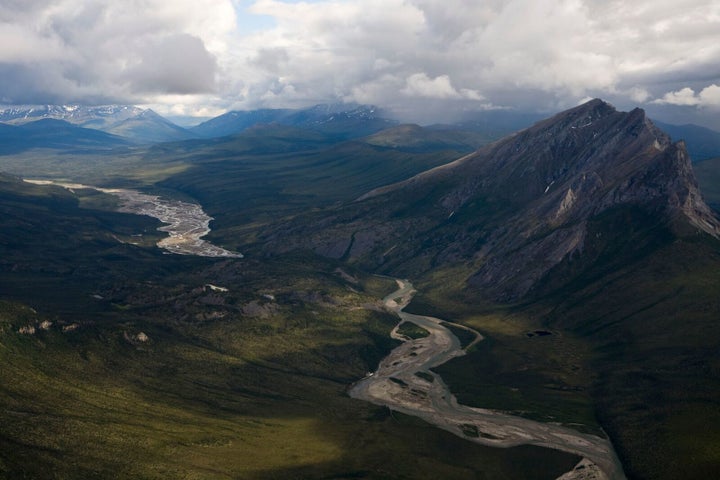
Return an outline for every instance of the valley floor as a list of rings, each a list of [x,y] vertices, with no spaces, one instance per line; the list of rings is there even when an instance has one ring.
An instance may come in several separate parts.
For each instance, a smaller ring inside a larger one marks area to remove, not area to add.
[[[384,306],[398,314],[403,322],[412,322],[429,332],[428,337],[408,339],[381,362],[377,371],[356,383],[350,391],[351,396],[418,417],[470,441],[490,446],[505,447],[529,444],[561,450],[586,457],[579,465],[584,473],[594,469],[598,471],[595,479],[625,479],[622,468],[609,440],[592,435],[580,433],[555,424],[543,423],[486,409],[473,408],[460,405],[440,377],[430,369],[464,353],[459,340],[443,325],[444,321],[431,317],[409,314],[402,311],[409,303],[414,292],[410,282],[397,280],[399,289],[384,298]],[[482,339],[481,335],[475,331],[476,337],[467,347]]]

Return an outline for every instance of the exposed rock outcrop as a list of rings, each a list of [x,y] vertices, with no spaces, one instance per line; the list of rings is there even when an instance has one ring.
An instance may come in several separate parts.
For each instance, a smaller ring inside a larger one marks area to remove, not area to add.
[[[620,112],[607,103],[596,99],[546,120],[447,165],[424,172],[405,181],[369,192],[352,204],[275,228],[266,238],[268,246],[278,252],[307,247],[320,254],[359,263],[368,268],[399,275],[417,276],[439,267],[460,266],[471,273],[466,281],[496,300],[513,301],[535,290],[554,268],[572,258],[586,254],[590,225],[607,213],[626,208],[637,209],[677,235],[704,233],[720,237],[720,223],[702,199],[684,143],[674,143],[648,119],[642,109]]]

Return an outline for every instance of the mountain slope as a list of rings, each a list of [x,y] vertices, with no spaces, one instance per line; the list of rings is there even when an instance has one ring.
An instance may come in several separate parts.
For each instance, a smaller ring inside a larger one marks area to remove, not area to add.
[[[251,111],[231,111],[202,123],[190,129],[195,133],[205,137],[216,137],[237,134],[253,126],[261,124],[276,124],[312,130],[328,135],[338,140],[362,137],[392,126],[397,123],[383,117],[381,112],[374,106],[360,106],[352,104],[323,104],[299,110],[277,109],[263,109]]]
[[[185,140],[198,137],[188,130],[178,126],[151,110],[145,110],[134,116],[106,126],[103,130],[109,133],[128,138],[139,143],[155,143]]]
[[[304,232],[300,244],[319,253],[341,252],[349,258],[372,268],[416,276],[435,268],[460,264],[469,271],[471,285],[494,299],[513,300],[536,288],[551,269],[583,250],[589,219],[620,205],[637,205],[657,213],[678,228],[685,226],[718,235],[720,225],[702,200],[683,144],[671,144],[669,138],[655,127],[639,109],[623,114],[602,101],[596,100],[542,122],[452,163],[424,173],[398,184],[380,188],[362,196],[354,206],[339,210],[332,229],[313,232],[312,226],[298,225],[298,230]],[[392,254],[382,254],[392,247]]]
[[[48,118],[19,125],[0,125],[0,154],[7,155],[37,148],[65,150],[72,149],[101,150],[130,145],[129,141],[124,138],[93,129],[80,127],[61,120],[57,120]]]
[[[442,149],[422,150],[385,147],[372,144],[370,138],[339,142],[334,136],[307,129],[274,124],[254,126],[236,135],[221,138],[159,145],[150,149],[146,156],[150,160],[165,158],[180,159],[188,165],[187,169],[160,182],[159,186],[183,192],[200,201],[214,218],[212,237],[232,244],[241,244],[249,231],[252,237],[262,224],[275,221],[285,215],[294,215],[312,209],[349,201],[370,189],[392,182],[408,178],[419,172],[449,161],[460,154],[449,141]]]
[[[411,311],[456,319],[482,331],[491,340],[467,356],[453,360],[438,370],[462,402],[480,407],[517,410],[520,414],[584,426],[596,417],[612,439],[630,478],[711,478],[720,468],[720,341],[720,298],[720,223],[702,199],[684,143],[674,143],[639,110],[621,113],[602,101],[596,100],[555,116],[446,165],[422,173],[405,181],[369,192],[353,203],[281,224],[262,237],[263,249],[286,250],[305,249],[381,272],[416,280],[421,293]]]
[[[382,130],[365,138],[363,142],[376,146],[392,148],[404,151],[425,152],[448,150],[465,151],[469,152],[495,139],[483,133],[449,128],[444,130],[427,128],[412,124],[404,124]]]
[[[0,111],[0,122],[12,125],[22,125],[40,120],[60,120],[84,128],[98,130],[111,134],[117,135],[138,143],[153,143],[183,140],[197,137],[193,133],[174,124],[151,110],[128,105],[82,106],[78,105],[44,105],[42,106],[22,106],[7,108]]]
[[[265,124],[272,123],[287,115],[292,111],[284,109],[261,109],[250,111],[231,111],[208,120],[190,128],[191,131],[203,137],[218,137],[236,134],[256,124]]]

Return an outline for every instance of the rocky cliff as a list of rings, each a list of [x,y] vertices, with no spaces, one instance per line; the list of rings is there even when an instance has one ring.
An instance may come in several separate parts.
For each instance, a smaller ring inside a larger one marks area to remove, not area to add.
[[[417,276],[437,268],[460,267],[467,276],[467,283],[496,300],[513,301],[538,289],[556,267],[589,254],[601,257],[600,235],[622,235],[625,228],[632,229],[636,216],[627,216],[624,224],[616,221],[598,226],[597,218],[628,208],[673,235],[720,234],[720,224],[701,198],[684,143],[672,143],[669,137],[653,125],[641,109],[621,113],[607,103],[596,99],[543,121],[527,129],[485,147],[450,164],[430,170],[398,184],[383,187],[363,195],[353,204],[299,219],[274,229],[266,238],[268,246],[275,251],[308,248],[326,256],[345,259],[373,269],[395,274]]]

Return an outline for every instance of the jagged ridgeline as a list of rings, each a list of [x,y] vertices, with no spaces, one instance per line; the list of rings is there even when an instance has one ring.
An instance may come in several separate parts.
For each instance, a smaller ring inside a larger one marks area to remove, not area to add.
[[[459,318],[489,334],[495,343],[440,368],[461,402],[486,407],[524,411],[532,404],[551,420],[565,416],[584,401],[611,437],[629,475],[639,478],[705,478],[720,470],[720,408],[720,356],[717,339],[720,335],[720,249],[718,220],[702,199],[684,143],[674,143],[638,109],[622,113],[601,100],[593,100],[489,145],[454,162],[367,193],[353,203],[279,224],[263,236],[267,251],[308,250],[370,270],[415,279],[421,292],[414,304],[416,312]],[[544,347],[524,338],[528,325],[561,332],[562,338],[552,334]],[[558,408],[547,410],[547,403],[555,403]]]
[[[570,280],[566,271],[560,280],[553,278],[553,271],[571,262],[588,262],[602,253],[596,245],[604,235],[623,235],[619,229],[598,220],[625,212],[638,215],[667,229],[668,233],[682,236],[702,232],[718,237],[720,224],[702,199],[683,142],[672,144],[669,137],[654,126],[639,108],[625,114],[600,100],[594,100],[484,147],[472,154],[399,183],[376,189],[360,197],[354,204],[314,218],[306,218],[279,228],[268,236],[271,248],[309,248],[322,255],[345,259],[382,272],[418,277],[440,269],[461,265],[466,272],[467,285],[493,300],[512,301],[534,292],[547,292],[548,284]]]

